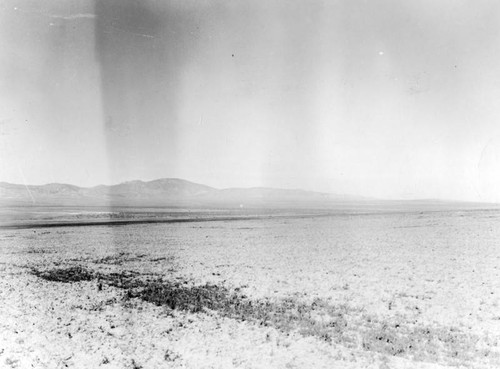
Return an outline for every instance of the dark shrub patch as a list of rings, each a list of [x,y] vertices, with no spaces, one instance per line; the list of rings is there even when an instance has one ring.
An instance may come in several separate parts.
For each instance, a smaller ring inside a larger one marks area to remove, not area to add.
[[[166,305],[172,309],[187,310],[193,312],[199,312],[205,309],[218,310],[230,300],[230,292],[223,287],[208,284],[201,286],[187,286],[181,283],[166,283],[154,282],[146,285],[136,293],[131,296],[138,297],[145,301],[159,305]]]
[[[68,268],[59,268],[43,271],[32,269],[32,273],[37,276],[48,281],[60,282],[67,283],[85,281],[89,281],[94,278],[94,274],[86,269],[80,266],[75,266]]]

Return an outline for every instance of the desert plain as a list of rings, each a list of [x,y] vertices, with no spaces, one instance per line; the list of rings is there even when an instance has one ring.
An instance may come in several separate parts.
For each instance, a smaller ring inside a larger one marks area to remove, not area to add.
[[[500,209],[465,209],[411,210],[321,213],[293,212],[239,214],[237,210],[228,213],[161,210],[148,211],[148,218],[170,221],[99,224],[102,220],[140,219],[140,211],[128,216],[125,211],[105,211],[73,209],[25,216],[11,209],[9,217],[17,222],[17,226],[5,223],[0,232],[0,368],[381,368],[500,368]],[[82,224],[82,220],[92,220],[92,224]]]

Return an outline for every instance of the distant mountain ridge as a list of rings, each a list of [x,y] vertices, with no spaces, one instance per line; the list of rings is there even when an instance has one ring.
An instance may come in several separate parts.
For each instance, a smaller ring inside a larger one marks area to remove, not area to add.
[[[308,206],[343,201],[362,201],[366,199],[358,197],[323,193],[300,190],[258,187],[254,188],[236,188],[220,189],[176,178],[165,178],[149,181],[134,180],[112,185],[100,185],[92,187],[83,187],[67,184],[53,183],[42,185],[25,185],[0,182],[0,204],[15,205],[70,205],[81,206],[85,205],[94,206],[110,205],[123,206],[202,206],[236,207],[245,206]]]
[[[159,195],[166,196],[166,198],[175,198],[195,196],[215,190],[215,188],[181,179],[173,178],[165,178],[146,182],[139,180],[129,181],[114,185],[108,186],[102,185],[90,188],[89,189],[90,192],[107,193],[113,196],[147,197],[155,195]]]

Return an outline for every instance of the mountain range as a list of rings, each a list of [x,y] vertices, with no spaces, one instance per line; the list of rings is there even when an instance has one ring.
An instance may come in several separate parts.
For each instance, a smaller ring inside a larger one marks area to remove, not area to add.
[[[292,206],[305,207],[316,206],[323,207],[335,203],[367,201],[363,198],[346,195],[338,195],[300,190],[267,188],[237,188],[219,189],[177,178],[165,178],[146,182],[139,180],[129,181],[114,185],[101,185],[93,187],[80,187],[75,185],[55,183],[43,185],[25,185],[0,182],[0,205],[8,205],[12,206],[23,205],[66,206],[155,206],[224,207],[285,207]]]

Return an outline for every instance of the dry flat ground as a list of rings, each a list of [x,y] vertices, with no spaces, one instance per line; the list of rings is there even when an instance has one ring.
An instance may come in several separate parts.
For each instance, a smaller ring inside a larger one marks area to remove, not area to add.
[[[0,230],[0,368],[300,368],[500,368],[500,210],[464,211],[350,215],[304,218],[281,218],[170,224],[157,224]]]

